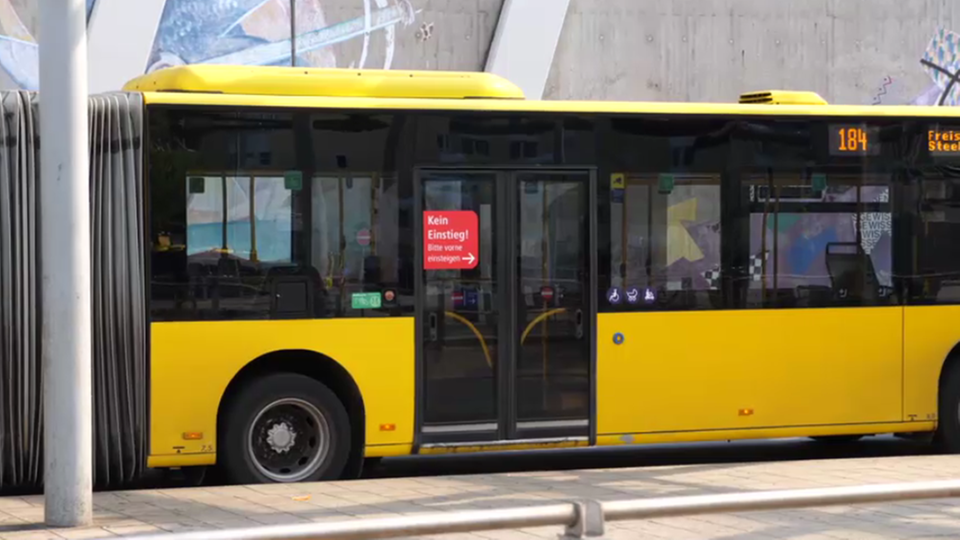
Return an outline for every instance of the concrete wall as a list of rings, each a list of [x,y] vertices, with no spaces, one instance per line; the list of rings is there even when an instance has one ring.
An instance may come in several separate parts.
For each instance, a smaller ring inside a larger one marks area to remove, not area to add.
[[[932,41],[946,42],[949,35],[939,36],[940,29],[960,31],[960,3],[956,0],[795,0],[783,1],[731,0],[572,0],[545,93],[548,98],[721,101],[735,100],[741,92],[773,88],[817,91],[830,102],[858,104],[889,102],[930,101],[934,80],[920,62]],[[959,70],[954,41],[952,72]]]
[[[569,0],[540,1],[536,10],[516,9],[532,0],[512,0],[514,10],[504,10],[504,0],[296,0],[300,44],[314,40],[319,45],[298,55],[298,65],[408,69],[484,70],[501,13],[519,13],[521,20],[499,27],[514,34],[503,42],[516,43],[518,35],[536,39],[537,24],[547,19],[564,21],[543,94],[545,98],[730,101],[745,91],[773,88],[815,90],[834,103],[960,103],[960,83],[950,87],[950,78],[920,62],[924,57],[954,74],[959,70],[960,24],[960,0],[570,0],[565,19],[541,11]],[[264,55],[264,45],[290,39],[289,0],[90,0],[92,91],[113,90],[131,77],[169,64],[220,61],[247,64],[290,64],[289,55]],[[36,45],[36,0],[0,0],[0,87],[37,88]],[[143,7],[144,21],[138,20],[136,29],[118,7],[131,2]],[[506,58],[515,70],[524,48],[511,47]],[[551,58],[531,55],[530,62],[551,62]]]

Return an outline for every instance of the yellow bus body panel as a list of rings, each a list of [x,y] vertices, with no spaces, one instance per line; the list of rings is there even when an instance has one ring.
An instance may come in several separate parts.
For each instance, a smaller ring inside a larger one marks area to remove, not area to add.
[[[960,305],[944,305],[940,306],[915,306],[905,308],[905,364],[904,375],[905,379],[904,392],[905,412],[908,419],[925,420],[937,420],[939,380],[943,365],[949,354],[960,340],[957,322],[960,318]]]
[[[936,428],[936,423],[928,421],[919,422],[871,423],[847,425],[833,425],[780,428],[767,428],[707,431],[689,431],[625,434],[599,435],[596,443],[601,446],[661,444],[670,444],[738,440],[746,440],[856,435],[869,435],[889,433],[930,432]]]
[[[151,327],[150,463],[160,466],[181,466],[205,463],[194,454],[209,454],[208,463],[214,463],[218,408],[227,386],[245,365],[268,353],[285,350],[315,351],[336,361],[350,374],[360,390],[365,406],[367,456],[402,455],[410,452],[414,427],[414,318],[384,318],[347,319],[153,323]],[[186,440],[188,434],[202,434],[202,438]]]
[[[691,431],[706,431],[902,422],[902,307],[881,308],[758,310],[601,314],[598,318],[598,435]],[[625,337],[621,345],[614,344],[613,335],[619,332]]]

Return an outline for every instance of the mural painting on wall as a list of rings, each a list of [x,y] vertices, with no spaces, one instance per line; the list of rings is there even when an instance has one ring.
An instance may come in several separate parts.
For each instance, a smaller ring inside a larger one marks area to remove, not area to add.
[[[166,0],[150,58],[144,70],[150,72],[163,67],[186,64],[291,65],[290,0]],[[296,0],[296,27],[297,65],[314,67],[391,68],[395,55],[398,27],[413,25],[419,12],[413,5],[415,0],[353,0],[362,13],[359,17],[334,23],[324,11],[330,0]],[[36,3],[19,0],[0,0],[0,65],[17,87],[30,90],[38,88],[38,56],[35,36]],[[338,58],[333,46],[354,40],[360,41],[360,53],[349,58]],[[424,24],[416,33],[419,39],[427,39],[433,26]],[[97,0],[87,0],[88,17]]]
[[[157,34],[153,57],[147,71],[178,64],[288,65],[291,61],[289,0],[168,0]],[[363,16],[329,25],[323,9],[324,0],[297,0],[297,64],[318,67],[374,67],[390,69],[393,60],[397,25],[412,25],[417,14],[410,0],[357,0],[364,8]],[[339,62],[329,47],[353,39],[363,39],[361,56],[346,64]],[[373,33],[384,31],[382,65],[369,65]]]
[[[928,75],[930,82],[928,88],[917,96],[905,98],[900,86],[902,82],[890,76],[884,77],[872,101],[873,105],[895,105],[899,104],[945,106],[960,106],[960,34],[941,28],[932,38],[920,61],[923,71]]]

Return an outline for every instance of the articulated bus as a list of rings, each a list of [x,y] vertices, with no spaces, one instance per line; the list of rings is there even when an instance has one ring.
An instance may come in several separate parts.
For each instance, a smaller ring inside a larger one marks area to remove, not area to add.
[[[950,453],[960,448],[960,112],[947,107],[831,106],[813,92],[769,91],[743,94],[737,103],[531,101],[512,83],[489,74],[182,65],[145,75],[115,94],[93,97],[91,169],[96,298],[97,478],[128,477],[143,469],[218,466],[234,482],[291,482],[356,477],[365,459],[418,454],[791,437],[837,440],[887,433],[931,438]]]

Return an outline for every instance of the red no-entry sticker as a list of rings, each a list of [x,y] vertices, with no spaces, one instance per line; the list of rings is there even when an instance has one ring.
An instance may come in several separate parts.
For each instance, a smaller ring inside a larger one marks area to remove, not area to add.
[[[371,239],[371,235],[369,230],[365,229],[360,229],[356,234],[356,240],[359,245],[364,246],[369,246]]]
[[[478,265],[478,217],[474,211],[425,211],[423,215],[424,231],[424,270],[471,269]]]
[[[554,291],[552,287],[548,286],[543,286],[540,290],[541,297],[545,301],[551,301],[554,296]]]

